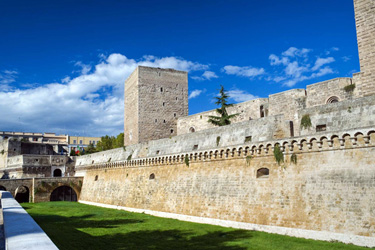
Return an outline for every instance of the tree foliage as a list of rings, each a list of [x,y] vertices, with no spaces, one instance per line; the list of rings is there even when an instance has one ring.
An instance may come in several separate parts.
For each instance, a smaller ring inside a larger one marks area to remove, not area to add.
[[[124,145],[124,133],[120,133],[117,137],[111,136],[106,135],[106,136],[101,137],[101,139],[98,143],[96,147],[97,151],[103,151],[121,147],[125,146]]]
[[[221,85],[220,93],[218,97],[215,97],[216,101],[215,104],[219,105],[221,107],[216,109],[216,112],[220,115],[218,116],[209,116],[208,122],[216,126],[223,126],[231,124],[230,118],[231,119],[237,116],[239,114],[235,114],[229,115],[227,111],[227,108],[233,106],[233,104],[229,104],[227,100],[228,100],[229,96],[224,89],[225,88]]]
[[[95,145],[91,143],[86,147],[82,153],[83,154],[89,154],[107,150],[123,147],[124,145],[124,133],[120,133],[120,134],[115,137],[116,136],[108,136],[108,135],[101,137],[101,139],[97,144],[95,148]],[[73,149],[70,155],[74,156],[76,154]]]

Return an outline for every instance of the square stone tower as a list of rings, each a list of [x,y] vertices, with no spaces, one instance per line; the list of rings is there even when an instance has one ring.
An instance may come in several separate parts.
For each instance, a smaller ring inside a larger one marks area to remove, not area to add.
[[[149,140],[165,138],[177,135],[177,118],[188,115],[188,76],[187,72],[170,69],[166,69],[138,66],[125,82],[124,136],[124,142],[125,146],[144,142]]]
[[[375,0],[354,0],[355,15],[358,46],[360,63],[360,72],[359,78],[356,82],[360,96],[366,96],[375,94]]]

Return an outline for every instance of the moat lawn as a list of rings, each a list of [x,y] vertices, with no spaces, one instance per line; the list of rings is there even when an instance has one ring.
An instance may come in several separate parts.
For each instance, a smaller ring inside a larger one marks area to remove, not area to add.
[[[216,226],[186,222],[170,219],[161,218],[148,215],[91,206],[73,202],[48,202],[35,204],[29,203],[21,204],[43,229],[57,246],[60,250],[69,249],[106,249],[110,250],[119,249],[128,249],[147,250],[151,249],[172,250],[194,249],[209,250],[224,249],[228,250],[261,249],[341,249],[363,249],[352,245],[309,240],[260,232],[241,230]]]

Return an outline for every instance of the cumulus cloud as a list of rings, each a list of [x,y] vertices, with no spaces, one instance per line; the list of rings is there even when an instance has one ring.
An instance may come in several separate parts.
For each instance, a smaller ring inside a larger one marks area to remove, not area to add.
[[[232,99],[236,102],[242,102],[252,100],[258,98],[260,97],[258,97],[253,95],[243,90],[238,89],[235,89],[227,91],[227,93],[230,97],[230,99]]]
[[[312,51],[313,50],[305,48],[299,49],[294,47],[290,47],[289,49],[283,52],[282,53],[283,56],[290,57],[307,57],[308,53]]]
[[[239,67],[241,66],[226,65],[223,69],[224,72],[229,75],[235,75],[239,76],[252,78],[256,76],[259,76],[265,74],[265,72],[264,68],[257,68],[249,66]]]
[[[273,74],[267,77],[267,80],[276,82],[281,84],[285,86],[291,87],[300,82],[305,80],[317,78],[325,75],[334,73],[333,69],[326,65],[335,62],[335,59],[332,57],[325,57],[327,58],[318,57],[317,56],[315,60],[311,58],[311,54],[312,50],[305,48],[299,49],[295,47],[291,47],[279,55],[271,54],[269,57],[270,65],[275,67],[273,69]],[[339,49],[334,47],[329,50],[331,51],[336,51]]]
[[[68,76],[58,82],[41,85],[37,84],[32,87],[24,89],[15,88],[10,91],[0,90],[0,118],[1,130],[22,130],[26,128],[30,131],[41,132],[51,131],[59,133],[66,132],[73,135],[82,134],[94,136],[115,135],[123,131],[124,97],[123,98],[125,80],[138,65],[166,68],[172,68],[189,71],[208,69],[209,66],[175,57],[166,57],[160,58],[152,56],[144,57],[138,60],[128,58],[124,55],[115,53],[103,58],[90,69],[81,66],[80,75],[72,78]],[[15,80],[16,73],[8,71],[1,74],[1,80],[7,79],[13,74]],[[3,75],[8,74],[8,78]]]
[[[314,71],[320,69],[323,65],[331,63],[335,61],[335,59],[333,57],[323,58],[318,57],[315,63],[315,64],[312,69]]]
[[[196,90],[191,91],[188,97],[188,99],[192,99],[197,97],[206,91],[205,89],[203,90],[196,89]]]
[[[216,74],[215,72],[210,71],[206,71],[201,75],[203,76],[193,76],[191,77],[192,79],[201,81],[206,80],[211,80],[213,78],[219,78]]]
[[[84,75],[90,72],[92,68],[92,66],[88,64],[85,64],[80,61],[77,61],[74,65],[79,67],[81,68],[80,73]],[[75,72],[74,70],[73,72]]]
[[[2,70],[4,71],[0,72],[0,84],[9,84],[16,81],[16,80],[18,73],[17,71],[9,70]]]

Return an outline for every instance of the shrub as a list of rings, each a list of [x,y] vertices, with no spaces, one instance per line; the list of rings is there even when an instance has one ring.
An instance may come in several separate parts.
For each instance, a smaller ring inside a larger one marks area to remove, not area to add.
[[[294,152],[291,156],[291,161],[293,164],[297,164],[297,156]]]
[[[216,139],[216,146],[218,146],[220,142],[221,138],[219,135]]]
[[[247,166],[250,166],[251,160],[253,157],[249,155],[247,157],[246,155],[246,160]]]
[[[348,93],[352,93],[354,90],[356,86],[355,84],[350,84],[344,87],[344,91]]]
[[[301,120],[301,124],[300,125],[302,129],[307,129],[311,127],[312,125],[311,121],[310,116],[309,114],[305,114],[305,116],[304,114]]]
[[[189,158],[186,154],[184,160],[187,167],[189,167]]]
[[[278,164],[279,165],[284,162],[284,157],[283,153],[280,148],[279,145],[277,145],[274,147],[274,151],[273,151],[275,159]]]

